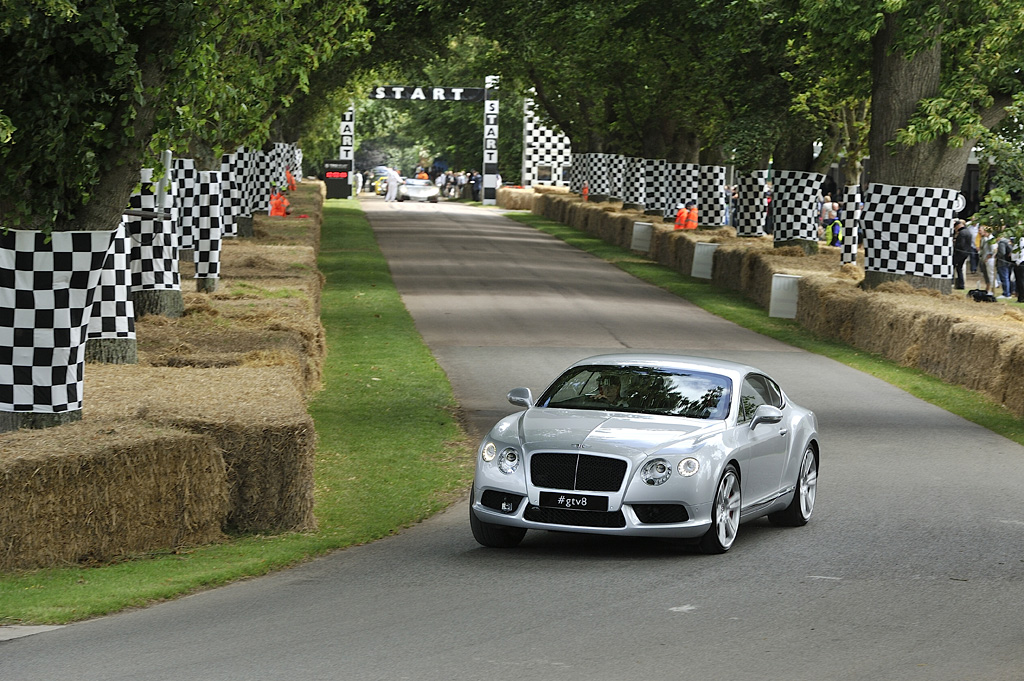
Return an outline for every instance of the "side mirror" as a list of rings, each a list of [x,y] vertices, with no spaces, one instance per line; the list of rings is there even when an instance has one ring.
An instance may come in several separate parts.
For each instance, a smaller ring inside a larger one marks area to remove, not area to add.
[[[514,405],[528,408],[532,407],[534,403],[532,394],[529,388],[521,387],[512,389],[507,396],[508,401]]]
[[[769,405],[760,405],[756,410],[750,424],[751,431],[761,424],[773,424],[780,423],[783,418],[783,413],[779,408]]]

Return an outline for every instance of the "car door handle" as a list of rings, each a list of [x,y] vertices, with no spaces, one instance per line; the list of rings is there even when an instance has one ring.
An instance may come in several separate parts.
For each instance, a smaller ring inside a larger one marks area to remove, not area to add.
[[[786,436],[788,432],[788,429],[783,428],[779,428],[779,435],[782,437]]]

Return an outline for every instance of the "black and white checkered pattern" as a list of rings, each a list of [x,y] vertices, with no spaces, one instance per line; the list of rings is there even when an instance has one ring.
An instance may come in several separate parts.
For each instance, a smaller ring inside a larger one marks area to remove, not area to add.
[[[700,224],[711,225],[720,225],[724,224],[727,212],[724,189],[727,169],[723,166],[699,166],[699,196],[698,203]]]
[[[522,162],[522,182],[524,186],[531,186],[535,184],[561,186],[565,184],[562,178],[562,169],[573,164],[571,143],[568,137],[560,132],[542,125],[535,114],[532,100],[528,98],[524,100],[524,132]],[[551,168],[551,180],[538,180],[538,170],[541,166]]]
[[[773,183],[771,209],[773,217],[775,241],[805,240],[818,241],[818,212],[816,206],[816,198],[825,175],[818,173],[782,170],[773,172]]]
[[[185,158],[175,158],[173,162],[173,174],[175,186],[175,204],[177,215],[178,244],[180,249],[188,250],[193,248],[196,205],[196,189],[197,173],[194,160]]]
[[[274,164],[270,154],[261,150],[252,150],[248,175],[248,193],[249,205],[253,214],[269,212],[270,206],[269,202],[273,173],[272,169]]]
[[[127,229],[122,221],[115,231],[111,245],[104,262],[88,325],[87,339],[135,338],[134,316],[134,306],[130,296],[131,273],[129,258],[131,243]]]
[[[698,202],[700,187],[700,166],[695,164],[677,163],[666,163],[665,168],[665,177],[662,183],[663,197],[661,201],[665,217],[674,218],[678,210],[678,206],[690,201]]]
[[[8,230],[0,235],[0,411],[15,412],[56,413],[81,409],[86,335],[100,274],[115,231],[56,232],[49,235],[36,231]]]
[[[235,218],[243,216],[244,206],[242,191],[242,184],[238,167],[237,154],[224,154],[221,160],[221,186],[222,232],[223,238],[237,237],[237,227],[235,223]]]
[[[953,279],[953,226],[960,193],[953,189],[899,186],[873,183],[868,187],[862,219],[865,238],[865,269],[869,271],[943,279]]]
[[[661,211],[665,215],[669,209],[674,209],[675,205],[669,203],[669,189],[670,185],[667,160],[662,159],[644,159],[643,172],[644,181],[643,188],[645,209],[653,211]]]
[[[146,218],[126,215],[123,219],[131,239],[130,263],[131,271],[131,290],[180,290],[180,279],[178,261],[178,238],[174,219]],[[142,175],[143,179],[139,191],[130,196],[129,207],[138,210],[154,211],[156,207],[155,184],[151,181],[152,171],[146,168]],[[171,194],[166,199],[166,207],[173,209],[175,196]],[[172,181],[170,188],[175,187]]]
[[[646,160],[641,158],[631,157],[626,157],[625,162],[622,195],[621,197],[624,202],[638,204],[644,204],[645,200],[645,174]]]
[[[610,155],[608,159],[608,193],[610,197],[621,200],[624,193],[625,172],[627,159],[623,156],[619,155]]]
[[[196,203],[196,223],[194,228],[195,268],[194,278],[219,278],[219,259],[222,236],[221,221],[222,217],[221,202],[223,175],[220,171],[200,171],[198,175]]]
[[[612,155],[597,153],[589,154],[589,171],[588,175],[589,189],[590,194],[609,194],[610,190],[609,171]]]
[[[580,194],[584,183],[586,181],[589,170],[589,156],[585,154],[572,153],[572,165],[570,169],[570,192]]]
[[[859,185],[847,185],[844,190],[842,217],[843,228],[842,229],[841,260],[844,264],[849,263],[856,263],[859,239],[861,216],[861,194]]]
[[[737,176],[737,196],[733,221],[738,236],[751,237],[762,236],[766,233],[767,213],[766,188],[768,170],[757,170]]]

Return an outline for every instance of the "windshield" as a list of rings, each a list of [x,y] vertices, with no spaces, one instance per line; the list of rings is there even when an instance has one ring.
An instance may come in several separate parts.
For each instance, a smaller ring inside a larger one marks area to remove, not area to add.
[[[571,368],[556,380],[538,400],[537,407],[622,411],[703,419],[724,419],[728,414],[731,396],[730,382],[727,377],[712,373],[645,367],[596,365]]]

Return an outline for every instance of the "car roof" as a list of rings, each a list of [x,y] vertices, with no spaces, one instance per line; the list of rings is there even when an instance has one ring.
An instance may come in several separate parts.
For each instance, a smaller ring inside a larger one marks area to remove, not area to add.
[[[726,360],[698,356],[663,353],[644,353],[624,353],[606,354],[587,357],[576,362],[571,366],[598,365],[660,367],[676,369],[701,370],[722,373],[738,378],[750,373],[766,374],[761,370],[745,364]]]

